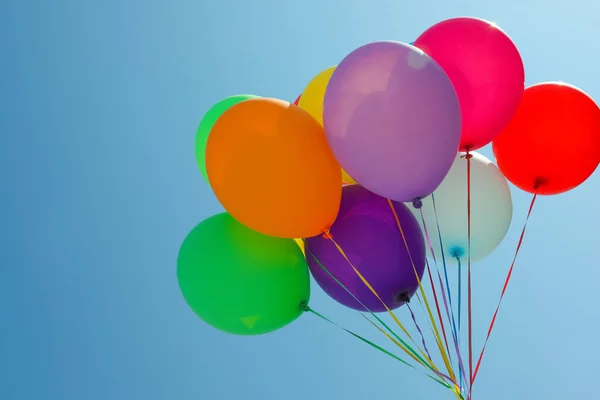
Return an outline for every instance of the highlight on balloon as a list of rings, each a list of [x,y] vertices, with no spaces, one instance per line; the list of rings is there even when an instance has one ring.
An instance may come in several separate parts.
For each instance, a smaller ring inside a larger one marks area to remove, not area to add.
[[[217,102],[202,118],[195,137],[197,166],[225,211],[196,224],[182,243],[177,260],[177,278],[184,299],[197,316],[218,330],[239,335],[259,335],[282,329],[306,313],[333,325],[384,355],[427,376],[458,399],[471,400],[486,348],[522,246],[526,245],[525,230],[538,196],[549,196],[575,189],[590,177],[600,162],[600,107],[585,91],[561,82],[540,82],[525,88],[525,69],[516,43],[498,26],[479,18],[465,17],[444,20],[428,28],[412,42],[382,41],[363,44],[332,65],[326,64],[290,96],[294,101],[240,93]],[[472,325],[472,309],[478,305],[472,295],[473,275],[486,276],[485,262],[503,242],[513,220],[513,189],[531,194],[520,236],[504,282],[488,282],[501,296],[485,330]],[[338,305],[359,314],[367,329],[379,335],[378,343],[339,325],[334,316],[322,314],[310,298],[311,280]],[[475,335],[485,343],[480,349],[472,346]],[[493,158],[483,155],[486,146],[492,149]]]

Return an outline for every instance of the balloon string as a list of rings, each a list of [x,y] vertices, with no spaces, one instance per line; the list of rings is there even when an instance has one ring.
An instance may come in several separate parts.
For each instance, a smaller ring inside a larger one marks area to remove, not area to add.
[[[464,365],[462,365],[462,357],[460,354],[460,337],[457,331],[457,325],[455,320],[454,309],[452,302],[451,288],[449,281],[447,270],[447,265],[445,257],[444,246],[440,227],[435,198],[435,194],[433,192],[431,195],[438,236],[441,252],[445,281],[447,292],[447,297],[449,304],[449,312],[451,316],[454,335],[456,339],[457,353],[459,356],[459,361],[461,364],[462,374],[465,381],[465,385],[467,384],[465,371]],[[440,285],[443,291],[443,286],[440,281]],[[443,298],[446,299],[446,296]]]
[[[474,382],[479,370],[482,358],[495,323],[496,319],[500,306],[505,294],[507,287],[512,275],[513,269],[515,265],[517,257],[521,248],[528,222],[532,212],[537,196],[537,191],[536,191],[531,201],[525,221],[514,255],[511,265],[503,286],[500,298],[499,300],[490,325],[487,334],[484,344],[478,359],[474,375],[472,380]]]
[[[360,272],[353,264],[349,259],[346,254],[343,250],[329,233],[329,238],[346,261],[351,267],[360,279],[365,285],[376,297],[382,304],[398,325],[403,332],[414,342],[410,334],[383,300],[372,286]]]
[[[465,369],[462,356],[460,350],[459,341],[459,337],[452,330],[452,334],[459,365],[459,375],[460,373],[459,381],[461,385],[464,383],[466,388],[466,384],[465,377],[466,379]],[[450,312],[451,314],[450,308],[448,305],[448,301],[446,300],[446,296],[442,281],[441,275],[438,270],[438,278],[440,286],[442,290],[443,299],[447,317],[450,319]]]
[[[448,343],[447,336],[439,303],[436,289],[428,260],[426,260],[426,266],[433,293],[434,299],[435,304],[438,317],[442,331],[443,337],[445,343],[447,354],[448,354],[450,363],[452,362],[450,348]]]
[[[412,358],[421,365],[432,370],[433,372],[433,367],[426,361],[409,345],[403,340],[383,321],[376,315],[361,301],[338,279],[322,264],[307,245],[305,245],[305,249],[312,257],[317,264],[339,285],[351,296],[369,313],[398,340],[390,339]],[[389,336],[375,324],[369,320],[372,324],[383,332],[389,339]]]
[[[398,345],[398,342],[390,336],[380,327],[371,320],[364,315],[364,314],[358,313],[387,337],[396,344]],[[447,375],[440,372],[436,369],[429,367],[432,371],[442,379],[446,379],[450,381],[454,384],[454,388],[456,386],[451,378]],[[429,355],[429,353],[427,350],[427,354]],[[448,387],[453,387],[449,385]],[[429,358],[431,359],[430,355]]]
[[[401,224],[398,216],[391,200],[387,199],[390,207],[394,216],[405,246],[407,250],[418,284],[418,288],[425,303],[430,320],[435,332],[435,339],[447,370],[456,386],[456,378],[453,371],[443,346],[442,342],[436,322],[428,302],[427,297],[424,291],[423,286],[415,265]]]
[[[427,347],[424,335],[419,325],[415,315],[411,308],[409,303],[405,303],[411,315],[411,317],[414,323],[417,330],[421,337],[423,346],[429,358],[432,359],[431,355]]]
[[[469,357],[469,390],[468,399],[471,400],[471,395],[473,380],[473,368],[472,345],[472,296],[471,273],[471,161],[472,155],[467,147],[466,155],[465,155],[467,166],[467,223],[468,227],[467,238],[467,257],[468,267],[467,265],[468,273],[467,281],[468,289],[468,335]],[[460,317],[459,319],[459,325],[460,323]]]
[[[412,318],[414,324],[422,339],[424,347],[428,354],[430,353],[426,347],[426,345],[424,335],[417,323],[416,318]],[[419,293],[417,291],[413,297],[417,299],[421,310],[423,313],[423,315],[426,315],[426,309]],[[435,337],[435,333],[431,324],[426,325],[433,336]],[[411,302],[407,301],[406,304],[407,308],[409,308]],[[412,315],[412,310],[409,309],[409,310]],[[412,302],[412,298],[410,299]]]
[[[461,314],[462,306],[462,268],[461,264],[460,257],[457,256],[456,258],[458,265],[457,271],[458,275],[457,277],[458,279],[458,311],[457,309],[458,317],[458,332],[460,338],[461,328],[461,324],[462,318]]]
[[[448,300],[450,305],[450,309],[452,320],[453,329],[456,336],[458,337],[457,329],[454,314],[452,300],[451,289],[448,276],[447,269],[447,264],[445,259],[445,255],[444,248],[438,216],[434,193],[431,194],[432,200],[437,229],[438,237],[440,245],[442,260],[443,264],[444,274]]]
[[[325,237],[332,241],[340,253],[365,285],[378,299],[385,308],[389,314],[408,337],[417,347],[423,356],[427,358],[434,372],[441,377],[446,377],[456,386],[456,379],[451,370],[449,371],[450,377],[440,372],[438,367],[434,363],[416,344],[416,343],[412,337],[396,316],[382,299],[372,286],[349,259],[344,251],[338,243],[334,239],[330,232],[326,232]],[[445,362],[447,366],[447,362],[445,358]],[[439,341],[437,346],[440,346]]]
[[[426,264],[429,277],[436,307],[447,351],[449,355],[451,354],[448,343],[447,336],[439,304],[437,293],[431,271],[430,264],[426,258]],[[435,254],[432,243],[423,214],[422,208],[419,208],[421,218],[424,229],[425,234],[429,247],[431,253],[435,264],[438,275],[439,275],[439,268],[436,261]],[[450,356],[450,362],[452,361]]]
[[[446,387],[452,390],[452,392],[456,395],[459,400],[464,400],[464,398],[460,392],[460,390],[456,384],[450,385],[444,381],[443,383],[439,380],[426,373],[427,376],[439,383],[441,383]],[[392,338],[377,325],[363,314],[359,313],[365,319],[379,330],[390,339],[397,344],[397,342]],[[442,379],[447,379],[452,381],[450,377],[438,371],[432,369],[432,371]]]
[[[446,264],[444,254],[442,250],[442,259],[444,266],[444,271],[446,278],[446,286],[448,289],[448,296],[446,293],[439,268],[437,264],[434,250],[422,209],[421,207],[420,210],[421,219],[424,229],[425,235],[427,239],[432,257],[436,266],[436,270],[440,287],[442,292],[442,297],[447,317],[452,326],[451,332],[458,361],[459,378],[459,382],[462,387],[464,375],[464,370],[465,371],[459,346],[459,336],[457,332],[452,303],[451,295],[449,291],[450,287],[449,285]],[[437,210],[433,193],[432,196],[432,200],[440,244],[440,248],[444,249],[439,224],[437,217]],[[436,297],[435,287],[433,284],[433,279],[430,270],[428,261],[426,260],[430,280],[432,283],[432,288],[434,292],[434,297]],[[443,322],[441,323],[448,352],[450,355]],[[438,306],[438,314],[441,322],[442,319]],[[450,302],[450,306],[448,306],[448,301]],[[437,297],[436,299],[436,307],[437,305]]]
[[[360,272],[353,264],[349,259],[346,254],[337,242],[333,238],[329,232],[325,234],[333,242],[337,249],[354,271],[360,279],[367,287],[377,298],[386,309],[389,314],[400,328],[409,338],[416,346],[416,343],[410,334],[396,316],[382,299],[372,286]],[[427,359],[437,374],[439,370],[435,365],[431,359]],[[428,357],[425,353],[420,350],[423,356]],[[453,376],[451,380],[456,380]]]
[[[458,277],[457,275],[458,281],[458,308],[457,312],[458,322],[458,334],[459,342],[460,344],[461,332],[461,324],[462,318],[461,314],[462,306],[462,268],[461,264],[460,257],[456,256],[456,258],[458,265],[457,271]],[[463,377],[461,372],[461,377],[458,379],[462,382]],[[464,377],[466,379],[466,373]]]
[[[450,377],[436,370],[431,370],[443,380],[444,378],[452,382],[453,386],[450,385],[445,382],[445,380],[443,384],[448,388],[452,390],[453,394],[455,394],[459,400],[465,400],[461,393],[459,388]],[[363,314],[359,313],[365,319],[379,330],[390,339],[396,343],[398,343],[392,338],[377,325]],[[433,379],[438,382],[440,382],[439,380],[434,378],[431,375],[425,374],[429,377]],[[424,346],[426,346],[422,333],[420,331]],[[415,322],[418,330],[418,324]],[[413,319],[415,318],[413,313]],[[430,353],[427,351],[428,355]],[[411,313],[412,315],[412,310]]]
[[[422,300],[421,299],[420,294],[417,292],[414,297],[418,300],[420,308],[423,313],[423,315],[426,315],[426,309],[424,304]],[[433,335],[434,337],[435,333],[432,326],[429,324],[428,326],[432,335]]]
[[[457,384],[454,384],[453,393],[460,399],[464,399],[462,396],[461,389]],[[420,297],[418,291],[414,297],[416,297],[422,310],[424,314],[426,314],[426,310],[423,302]],[[435,336],[435,332],[430,323],[429,326],[432,334],[433,335]],[[410,310],[412,315],[413,315],[413,322],[415,318],[415,317],[412,311],[413,310]],[[416,322],[414,323],[416,324],[418,330],[419,328]],[[454,383],[454,380],[451,380],[452,383]],[[420,337],[423,337],[422,333]]]
[[[334,322],[330,319],[319,313],[306,305],[304,311],[310,312],[315,315],[321,318],[335,326],[345,331],[355,337],[361,340],[384,353],[406,365],[411,368],[416,369],[415,367],[403,359],[378,345],[349,330]]]
[[[425,235],[428,245],[430,251],[433,259],[436,266],[438,265],[436,257],[431,238],[429,234],[429,233],[422,209],[422,205],[419,209],[420,215],[424,230]],[[433,198],[433,193],[432,196]]]
[[[398,361],[406,365],[411,368],[416,369],[415,367],[391,352],[363,337],[343,327],[329,318],[314,310],[307,305],[303,303],[303,308],[305,312],[309,312],[342,330],[348,333],[354,337],[385,354]],[[426,373],[425,373],[429,378],[448,389],[452,390],[452,386]]]
[[[361,313],[358,314],[360,315],[382,333],[395,344],[399,347],[402,348],[402,345],[397,340],[392,337],[379,326],[363,314]],[[429,365],[427,365],[425,366],[431,369],[435,372]],[[421,360],[423,359],[419,357],[420,361]],[[443,378],[444,378],[444,376],[440,376]]]

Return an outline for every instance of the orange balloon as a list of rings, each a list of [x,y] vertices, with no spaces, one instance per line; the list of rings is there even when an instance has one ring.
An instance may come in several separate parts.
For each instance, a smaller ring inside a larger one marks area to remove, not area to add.
[[[267,235],[285,238],[304,238],[319,235],[330,227],[337,216],[341,200],[341,169],[328,145],[323,127],[305,111],[296,106],[282,100],[263,98],[257,98],[238,103],[227,110],[216,122],[210,133],[206,149],[206,164],[208,177],[212,188],[223,207],[237,220],[251,229]]]

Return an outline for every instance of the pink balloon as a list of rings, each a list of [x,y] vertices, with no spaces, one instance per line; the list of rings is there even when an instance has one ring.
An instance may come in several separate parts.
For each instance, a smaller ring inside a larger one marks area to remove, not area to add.
[[[460,151],[475,150],[488,144],[506,127],[516,112],[524,91],[524,66],[517,48],[508,35],[493,23],[481,19],[461,17],[443,21],[429,28],[415,41],[415,45],[434,59],[444,70],[452,82],[458,95],[462,113],[462,129],[460,147]]]

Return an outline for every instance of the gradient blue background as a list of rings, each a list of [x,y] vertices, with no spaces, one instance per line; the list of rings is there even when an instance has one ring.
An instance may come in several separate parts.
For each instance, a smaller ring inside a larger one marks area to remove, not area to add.
[[[0,400],[78,400],[381,399],[452,399],[452,395],[419,373],[406,368],[314,316],[306,315],[281,331],[261,337],[233,337],[214,330],[195,317],[180,295],[175,276],[175,260],[180,243],[195,223],[222,210],[195,165],[193,140],[199,119],[213,103],[229,95],[245,92],[294,100],[311,77],[363,43],[385,39],[411,41],[433,23],[452,16],[471,15],[495,21],[510,34],[520,48],[526,67],[527,84],[564,79],[600,99],[599,6],[590,0],[550,1],[415,1],[313,0],[307,1],[227,0],[159,0],[51,1],[3,0],[0,4],[0,380]],[[598,237],[600,174],[596,175],[572,193],[539,200],[474,392],[475,399],[594,399],[598,346]],[[475,350],[480,348],[524,219],[530,197],[512,187],[516,213],[507,240],[494,254],[474,267],[474,318]],[[330,300],[313,284],[312,306],[335,320],[385,344],[361,318]]]

